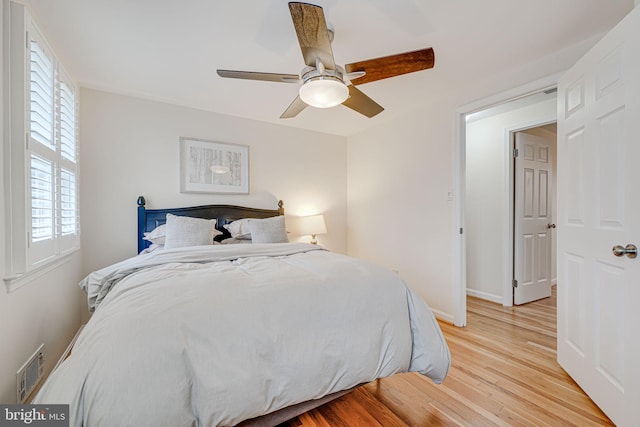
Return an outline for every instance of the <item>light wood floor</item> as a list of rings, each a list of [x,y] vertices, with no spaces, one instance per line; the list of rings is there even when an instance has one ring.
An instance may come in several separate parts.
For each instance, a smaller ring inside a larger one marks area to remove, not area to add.
[[[332,402],[285,423],[283,427],[306,426],[475,426],[600,426],[613,425],[562,369],[556,362],[556,320],[555,296],[515,308],[508,308],[472,297],[468,297],[468,327],[458,328],[444,322],[440,323],[452,354],[451,370],[442,385],[435,385],[429,379],[414,373],[397,375],[368,384]]]

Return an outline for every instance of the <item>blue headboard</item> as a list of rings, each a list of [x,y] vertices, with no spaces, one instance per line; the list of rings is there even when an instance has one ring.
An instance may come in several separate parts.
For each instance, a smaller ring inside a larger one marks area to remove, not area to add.
[[[263,209],[226,205],[210,205],[162,209],[146,209],[146,201],[143,196],[139,196],[137,201],[138,209],[138,254],[149,246],[150,242],[143,239],[145,232],[149,232],[158,226],[166,223],[166,214],[169,213],[180,216],[185,216],[208,219],[217,218],[217,223],[216,228],[224,234],[216,237],[217,241],[230,237],[229,232],[222,226],[235,220],[243,218],[266,218],[280,215],[284,215],[283,200],[278,201],[278,209]]]

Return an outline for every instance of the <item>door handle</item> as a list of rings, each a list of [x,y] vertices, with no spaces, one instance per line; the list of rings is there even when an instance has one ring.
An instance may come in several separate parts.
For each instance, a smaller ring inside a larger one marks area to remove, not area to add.
[[[547,228],[550,229],[554,229],[556,228],[556,224],[551,224],[551,223],[547,225]]]
[[[613,255],[617,257],[621,257],[625,255],[631,259],[637,258],[638,250],[635,244],[628,244],[624,247],[620,245],[617,245],[612,248]]]

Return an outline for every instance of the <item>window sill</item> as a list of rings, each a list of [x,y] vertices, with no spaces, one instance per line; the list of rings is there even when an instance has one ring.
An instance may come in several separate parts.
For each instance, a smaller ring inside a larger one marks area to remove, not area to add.
[[[56,258],[40,266],[33,270],[13,276],[7,277],[3,279],[7,288],[8,294],[40,277],[66,263],[70,261],[72,255],[80,249],[76,248],[56,257]]]

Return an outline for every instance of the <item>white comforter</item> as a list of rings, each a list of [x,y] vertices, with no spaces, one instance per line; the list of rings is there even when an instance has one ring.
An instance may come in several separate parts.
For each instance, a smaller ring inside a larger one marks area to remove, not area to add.
[[[399,372],[416,371],[442,382],[450,365],[449,351],[437,323],[426,305],[393,273],[369,263],[333,253],[308,244],[257,244],[249,245],[222,245],[161,251],[138,256],[93,273],[81,283],[95,312],[80,336],[70,357],[53,373],[33,403],[70,403],[71,426],[167,427],[231,425],[300,402],[316,398]]]

